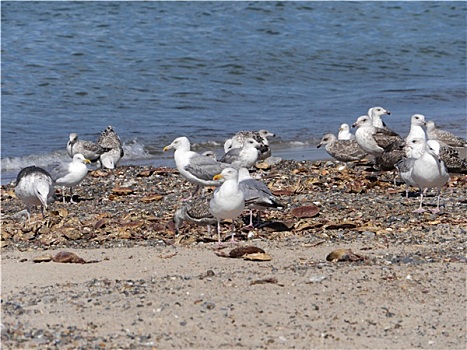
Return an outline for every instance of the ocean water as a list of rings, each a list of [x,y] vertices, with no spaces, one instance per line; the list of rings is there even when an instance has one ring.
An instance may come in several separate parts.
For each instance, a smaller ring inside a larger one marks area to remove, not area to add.
[[[381,106],[393,112],[384,119],[388,126],[403,135],[408,133],[411,114],[420,113],[460,136],[466,136],[466,28],[467,2],[69,2],[2,2],[1,6],[2,91],[1,110],[1,162],[2,184],[13,179],[22,167],[30,165],[46,166],[58,160],[68,159],[65,148],[70,132],[77,132],[82,139],[95,141],[106,125],[113,125],[123,142],[126,154],[121,163],[174,166],[171,152],[164,154],[161,149],[178,136],[187,135],[196,150],[212,149],[221,155],[224,140],[240,130],[268,129],[278,135],[272,141],[273,155],[296,159],[315,159],[327,157],[326,152],[315,147],[324,133],[336,132],[341,123],[352,123],[372,106]]]

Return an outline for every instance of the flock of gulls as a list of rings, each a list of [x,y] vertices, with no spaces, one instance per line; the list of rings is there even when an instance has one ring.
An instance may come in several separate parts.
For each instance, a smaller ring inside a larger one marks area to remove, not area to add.
[[[15,191],[16,196],[25,203],[28,220],[30,221],[31,206],[41,206],[43,216],[46,214],[47,205],[55,200],[54,189],[55,186],[66,187],[70,188],[71,193],[70,202],[73,202],[73,187],[77,186],[86,176],[88,172],[87,164],[92,162],[103,168],[114,169],[117,167],[119,160],[124,156],[123,145],[119,137],[114,130],[112,126],[108,126],[101,134],[96,143],[91,141],[79,140],[77,133],[71,133],[66,147],[68,155],[73,159],[70,163],[63,163],[52,165],[50,171],[34,166],[30,166],[22,169],[17,176]],[[63,191],[63,200],[65,203],[65,194]]]
[[[433,121],[426,121],[424,115],[416,114],[411,117],[411,125],[407,136],[403,138],[383,123],[382,117],[392,113],[381,107],[374,107],[369,109],[367,115],[359,116],[352,127],[357,128],[355,134],[351,134],[349,124],[342,124],[339,129],[338,136],[331,134],[324,135],[318,147],[324,145],[327,153],[337,160],[345,162],[359,160],[372,155],[375,169],[388,171],[396,169],[406,185],[406,198],[409,186],[418,187],[420,191],[420,205],[414,212],[423,213],[423,193],[429,188],[436,188],[438,196],[437,206],[432,212],[439,212],[440,196],[440,188],[449,181],[449,172],[467,172],[467,162],[458,155],[457,147],[466,148],[467,144],[466,140],[451,133],[437,128]]]
[[[174,212],[176,234],[184,220],[206,226],[211,231],[211,225],[215,225],[219,242],[221,238],[221,220],[232,220],[231,231],[232,241],[235,235],[235,220],[248,208],[250,219],[247,227],[251,228],[260,225],[260,212],[266,209],[283,207],[264,182],[251,176],[249,171],[258,162],[272,156],[268,138],[276,135],[266,130],[238,132],[224,143],[224,154],[218,161],[214,152],[209,151],[202,154],[192,151],[188,137],[179,137],[165,147],[164,151],[174,150],[174,160],[180,175],[196,187],[188,198],[182,199],[183,205]],[[357,161],[370,156],[375,169],[387,171],[395,169],[406,184],[406,197],[409,186],[418,187],[420,191],[420,206],[413,212],[422,213],[424,191],[429,188],[437,188],[437,205],[433,212],[440,212],[440,190],[449,180],[449,172],[467,172],[467,162],[458,155],[457,147],[467,147],[466,140],[446,131],[437,128],[434,122],[425,120],[424,115],[416,114],[411,117],[411,126],[407,136],[403,138],[385,125],[382,119],[389,111],[381,107],[374,107],[369,109],[367,114],[359,117],[352,126],[357,130],[353,135],[348,124],[341,124],[337,137],[333,134],[324,134],[318,147],[324,146],[329,155],[341,162]],[[15,188],[16,196],[25,203],[29,221],[31,206],[41,206],[44,216],[48,204],[54,200],[55,186],[64,187],[62,194],[65,202],[65,188],[70,188],[71,194],[70,201],[73,202],[73,187],[78,185],[85,177],[88,171],[87,164],[92,162],[103,168],[114,169],[124,154],[121,140],[110,125],[101,134],[97,142],[79,140],[77,134],[71,132],[66,150],[73,161],[69,163],[55,165],[50,171],[34,166],[23,168],[18,175]],[[206,197],[204,189],[207,185],[216,187],[210,198]],[[258,211],[257,222],[253,223],[253,209]]]

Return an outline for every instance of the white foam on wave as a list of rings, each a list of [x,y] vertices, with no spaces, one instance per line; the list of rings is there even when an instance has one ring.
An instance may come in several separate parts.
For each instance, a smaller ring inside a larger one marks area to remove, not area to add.
[[[124,151],[124,155],[123,160],[141,159],[145,159],[154,158],[152,157],[154,156],[147,152],[144,145],[135,140],[133,140],[127,143],[124,143],[123,147]]]
[[[65,150],[61,150],[46,154],[34,155],[29,155],[21,157],[8,157],[1,160],[1,171],[6,172],[19,170],[25,167],[34,165],[40,167],[44,168],[49,167],[53,164],[58,162],[71,160]]]

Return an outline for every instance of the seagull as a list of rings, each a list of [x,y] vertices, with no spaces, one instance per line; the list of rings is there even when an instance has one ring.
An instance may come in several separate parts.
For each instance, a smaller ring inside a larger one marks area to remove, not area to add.
[[[354,135],[350,132],[350,128],[348,124],[344,123],[340,126],[338,133],[338,135],[337,139],[340,140],[355,140],[355,135]]]
[[[100,157],[101,166],[108,169],[115,169],[117,166],[120,159],[124,156],[124,152],[122,143],[118,135],[114,130],[112,126],[108,126],[101,134],[98,140],[97,144],[106,150]]]
[[[229,150],[220,160],[220,162],[231,164],[233,167],[238,168],[244,167],[249,168],[256,164],[259,156],[259,151],[262,145],[253,138],[249,137],[244,140],[243,148],[234,148]]]
[[[226,140],[224,144],[224,152],[226,153],[230,150],[235,148],[239,148],[243,147],[246,139],[249,138],[253,138],[263,146],[260,150],[259,160],[263,160],[271,156],[271,150],[269,146],[269,142],[267,138],[276,136],[275,134],[263,129],[256,131],[242,131],[238,132],[231,138]]]
[[[384,129],[373,126],[370,116],[364,116],[360,116],[357,120],[351,127],[358,127],[358,128],[355,134],[358,145],[366,152],[376,157],[382,154],[387,147],[394,142],[401,139],[396,133],[392,132],[386,128]]]
[[[231,232],[231,238],[234,242],[235,230],[235,226],[234,221],[243,211],[245,207],[245,198],[243,192],[239,189],[238,180],[238,171],[233,168],[225,168],[220,174],[216,174],[213,179],[216,180],[225,179],[221,186],[216,189],[210,202],[210,212],[217,219],[218,241],[221,242],[220,234],[221,230],[220,223],[222,219],[232,219]]]
[[[436,140],[444,143],[452,147],[467,147],[467,142],[465,138],[459,137],[450,132],[437,128],[433,120],[426,123],[427,135],[429,140]]]
[[[444,162],[448,172],[464,173],[467,172],[467,161],[460,157],[458,150],[442,142],[434,140],[428,140],[426,143],[436,150],[439,157]],[[419,148],[414,148],[406,147],[406,158],[420,158],[425,151],[425,147]]]
[[[437,213],[439,212],[440,196],[440,188],[447,183],[450,178],[444,163],[435,152],[439,151],[435,143],[431,146],[422,138],[418,138],[413,140],[412,140],[408,146],[412,148],[424,147],[425,151],[422,156],[414,161],[413,164],[411,174],[411,178],[417,185],[420,189],[420,207],[413,212],[420,213],[426,211],[422,208],[423,202],[423,189],[435,187],[437,188],[437,207],[432,212]]]
[[[428,140],[427,143],[430,147],[432,147],[439,156],[439,157],[445,164],[448,172],[452,172],[463,173],[467,171],[467,161],[459,156],[459,152],[456,149],[436,140]]]
[[[177,168],[181,175],[190,182],[197,185],[196,189],[189,198],[194,196],[201,186],[217,186],[221,185],[221,181],[213,180],[214,175],[218,174],[225,168],[230,167],[230,164],[226,164],[220,163],[209,157],[200,154],[190,150],[191,147],[190,142],[187,137],[178,137],[169,145],[164,147],[163,151],[167,151],[171,149],[175,149],[174,158]]]
[[[55,167],[51,170],[51,174],[54,185],[56,185],[70,188],[71,196],[70,202],[75,203],[73,200],[73,187],[77,185],[86,177],[88,170],[86,164],[90,164],[90,160],[85,158],[82,154],[75,154],[72,161],[73,162],[60,164]],[[63,195],[63,202],[65,202],[65,189]]]
[[[391,112],[387,110],[382,107],[373,107],[368,110],[368,115],[370,118],[372,122],[373,126],[377,127],[378,128],[384,128],[385,126],[381,118],[382,116],[391,114]]]
[[[78,133],[71,133],[69,136],[69,140],[67,144],[67,152],[72,159],[75,154],[81,154],[87,159],[93,162],[99,160],[100,155],[104,153],[107,150],[95,143],[91,141],[87,141],[78,139]]]
[[[395,168],[396,168],[401,178],[404,182],[406,185],[405,191],[406,193],[406,198],[408,198],[409,188],[409,186],[416,187],[418,187],[417,183],[412,179],[411,175],[414,164],[416,160],[416,158],[407,158],[405,157],[395,164]]]
[[[364,158],[367,154],[358,144],[356,140],[340,140],[336,139],[335,135],[330,133],[323,136],[320,143],[317,147],[319,148],[324,144],[327,153],[337,160],[340,161],[346,162],[358,160]]]
[[[388,171],[392,170],[399,161],[404,158],[406,154],[405,147],[405,142],[401,140],[396,140],[385,148],[383,152],[380,156],[375,157],[374,164],[375,162],[374,168],[379,170]]]
[[[208,233],[209,235],[211,232],[211,225],[215,225],[217,223],[217,219],[213,216],[209,210],[209,201],[203,198],[197,198],[199,199],[194,199],[184,205],[180,208],[176,210],[174,214],[173,219],[175,223],[175,229],[177,236],[179,233],[179,229],[183,221],[187,221],[201,225],[207,225]]]
[[[29,223],[30,221],[31,206],[40,205],[43,218],[45,217],[47,206],[47,204],[53,202],[54,198],[54,191],[52,177],[46,170],[35,166],[30,166],[22,169],[17,176],[15,191],[16,197],[25,203]]]
[[[411,124],[410,131],[407,137],[406,138],[406,142],[408,143],[412,140],[418,138],[422,138],[426,140],[426,134],[423,128],[421,127],[426,125],[426,123],[424,115],[418,114],[414,114],[411,118]]]
[[[205,156],[212,158],[212,159],[217,161],[217,156],[215,152],[213,151],[208,150],[208,151],[203,152],[202,155]]]
[[[269,208],[282,208],[283,206],[275,197],[264,183],[251,177],[247,168],[239,168],[239,176],[238,180],[239,188],[243,193],[246,206],[250,209],[250,222],[247,227],[253,228],[253,220],[252,209],[258,209],[258,225],[260,222],[260,211]]]

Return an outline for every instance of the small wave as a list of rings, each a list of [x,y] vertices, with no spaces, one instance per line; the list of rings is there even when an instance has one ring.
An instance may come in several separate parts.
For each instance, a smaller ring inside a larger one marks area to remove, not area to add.
[[[124,159],[126,160],[139,159],[146,159],[153,158],[153,155],[152,155],[146,150],[145,145],[135,140],[133,140],[127,143],[124,143],[123,147],[124,151]]]
[[[4,172],[4,171],[9,172],[19,170],[25,167],[34,165],[40,167],[44,168],[61,161],[65,161],[70,159],[68,155],[65,150],[61,150],[50,153],[38,155],[29,155],[21,157],[8,157],[1,160],[1,171]]]

